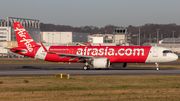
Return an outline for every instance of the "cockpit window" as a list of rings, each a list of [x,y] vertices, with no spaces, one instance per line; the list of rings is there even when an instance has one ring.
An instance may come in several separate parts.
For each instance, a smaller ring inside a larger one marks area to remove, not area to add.
[[[172,53],[172,51],[168,50],[164,50],[163,53]]]

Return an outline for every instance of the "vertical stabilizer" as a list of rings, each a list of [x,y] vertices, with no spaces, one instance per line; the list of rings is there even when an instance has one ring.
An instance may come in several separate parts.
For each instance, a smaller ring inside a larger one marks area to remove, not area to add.
[[[36,43],[27,32],[23,27],[21,24],[22,23],[16,22],[14,22],[13,25],[14,25],[14,29],[17,41],[18,45],[18,47],[26,47],[29,52],[32,52],[33,51],[33,47],[38,46],[38,44],[36,44]]]

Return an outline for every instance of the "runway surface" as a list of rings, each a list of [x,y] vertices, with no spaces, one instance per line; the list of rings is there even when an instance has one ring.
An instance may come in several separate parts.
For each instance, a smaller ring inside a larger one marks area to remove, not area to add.
[[[33,76],[50,75],[54,75],[58,73],[63,73],[73,75],[179,75],[180,73],[180,69],[162,69],[161,67],[159,71],[156,71],[155,65],[153,63],[149,64],[139,63],[128,63],[128,65],[132,65],[136,67],[117,68],[112,68],[99,70],[95,70],[92,66],[90,70],[86,70],[86,71],[82,68],[84,64],[65,64],[59,63],[57,64],[0,64],[0,76]],[[43,62],[45,61],[29,58],[20,58],[22,59],[14,58],[9,58],[11,59],[4,58],[0,58],[1,63],[2,62],[9,61],[27,62],[31,63],[36,62]],[[176,62],[162,63],[159,65],[180,65],[180,61],[174,61]],[[137,66],[140,65],[154,65],[154,68],[140,67]]]
[[[102,71],[92,70],[87,71],[81,70],[62,70],[64,71],[60,70],[48,70],[32,71],[0,71],[0,76],[33,76],[48,75],[52,75],[64,73],[64,74],[77,75],[176,75],[174,74],[178,75],[180,74],[180,70],[179,69],[177,70],[178,69],[172,70],[172,69],[170,70],[158,70],[160,71],[152,70],[100,70]]]
[[[53,75],[57,74],[62,73],[73,75],[179,75],[180,73],[180,69],[161,69],[161,67],[159,71],[156,70],[156,68],[135,67],[119,68],[113,68],[98,70],[94,70],[96,69],[92,68],[89,70],[83,70],[82,67],[84,64],[47,64],[31,64],[25,65],[27,64],[15,64],[13,65],[0,65],[0,76],[36,76]]]

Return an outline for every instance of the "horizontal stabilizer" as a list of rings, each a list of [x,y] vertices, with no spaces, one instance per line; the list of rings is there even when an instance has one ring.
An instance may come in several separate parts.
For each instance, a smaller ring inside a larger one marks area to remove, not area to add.
[[[27,50],[21,49],[17,49],[4,47],[4,49],[13,50],[17,52],[27,52]]]

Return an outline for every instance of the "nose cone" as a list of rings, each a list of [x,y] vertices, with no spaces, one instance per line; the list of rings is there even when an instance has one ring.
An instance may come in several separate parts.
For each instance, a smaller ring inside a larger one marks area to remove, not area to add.
[[[178,59],[178,55],[177,55],[173,53],[173,55],[172,53],[170,57],[171,61],[176,61]]]

